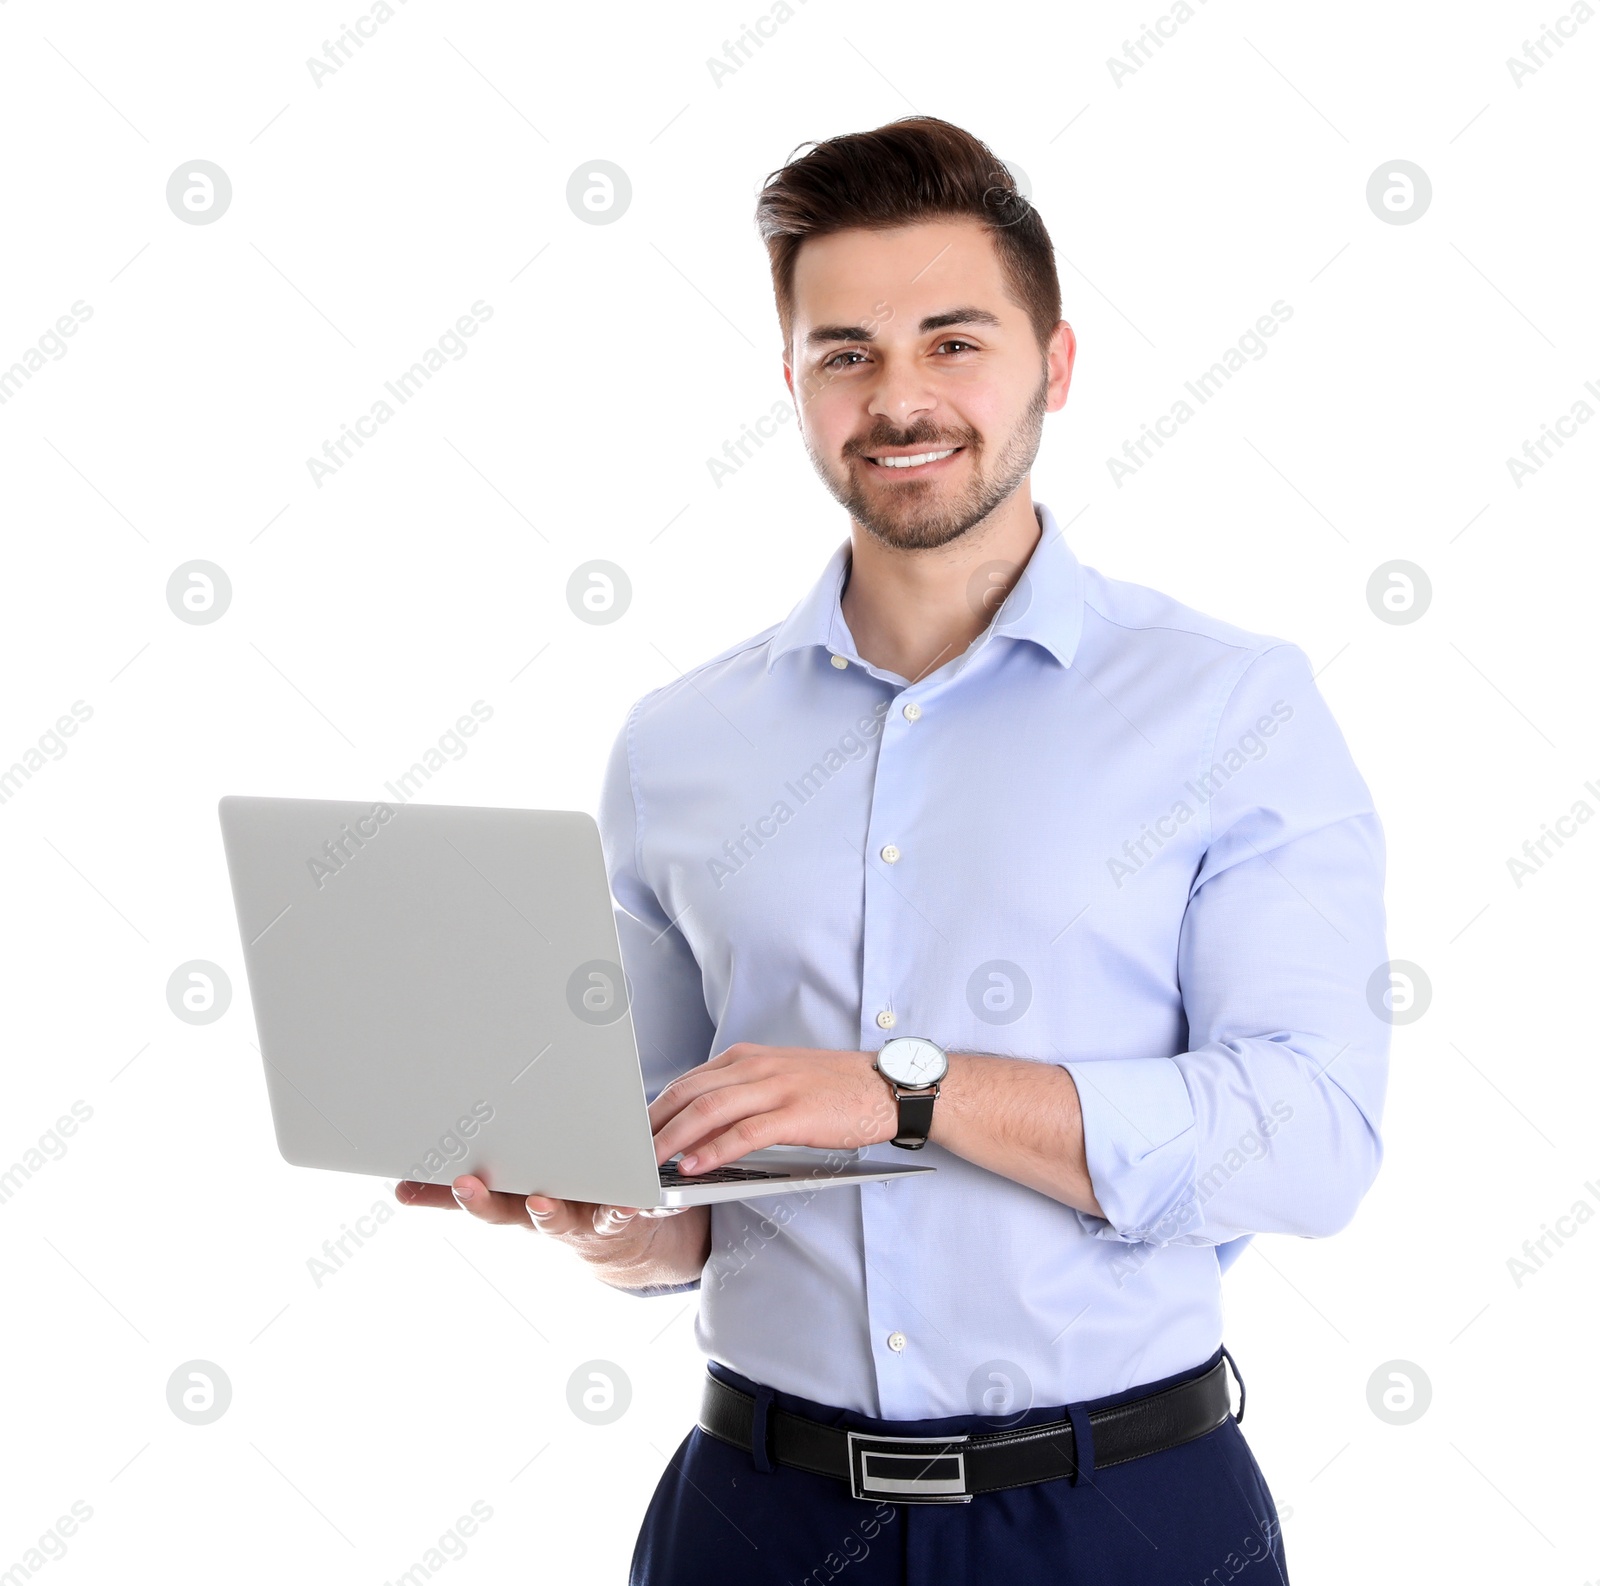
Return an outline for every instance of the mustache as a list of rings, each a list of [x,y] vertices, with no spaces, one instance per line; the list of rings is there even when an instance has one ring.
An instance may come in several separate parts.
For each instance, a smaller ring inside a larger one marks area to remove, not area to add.
[[[854,437],[843,445],[842,455],[859,457],[876,450],[922,446],[937,450],[952,447],[978,448],[982,438],[971,428],[958,431],[942,431],[930,421],[923,421],[900,431],[889,425],[875,425],[865,437]]]

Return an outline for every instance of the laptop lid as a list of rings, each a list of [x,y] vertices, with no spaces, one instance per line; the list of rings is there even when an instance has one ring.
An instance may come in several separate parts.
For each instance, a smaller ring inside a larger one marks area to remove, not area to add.
[[[469,1171],[498,1191],[653,1207],[661,1193],[598,827],[586,812],[232,796],[220,799],[219,815],[279,1151],[292,1164],[444,1184]]]

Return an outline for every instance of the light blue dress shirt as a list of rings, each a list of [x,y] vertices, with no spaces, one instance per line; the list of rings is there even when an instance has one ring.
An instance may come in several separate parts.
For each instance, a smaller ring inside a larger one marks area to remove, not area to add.
[[[696,1332],[705,1353],[748,1377],[813,1400],[900,1420],[1092,1399],[1196,1366],[1222,1336],[1220,1247],[1261,1231],[1321,1237],[1346,1225],[1378,1170],[1389,1026],[1372,986],[1386,987],[1382,832],[1365,785],[1296,645],[1243,631],[1078,563],[1047,509],[1035,505],[1042,533],[1020,580],[972,646],[914,683],[861,660],[840,609],[849,541],[787,618],[642,698],[631,710],[606,769],[600,821],[648,1094],[735,1042],[873,1051],[894,1035],[1066,1067],[1081,1093],[1088,1166],[1104,1219],[1080,1212],[930,1144],[918,1157],[877,1144],[865,1158],[933,1164],[938,1172],[895,1182],[715,1205]]]

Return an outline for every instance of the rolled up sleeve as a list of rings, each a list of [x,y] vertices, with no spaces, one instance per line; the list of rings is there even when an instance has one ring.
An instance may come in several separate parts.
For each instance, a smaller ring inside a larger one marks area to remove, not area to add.
[[[1387,1077],[1389,1021],[1371,988],[1388,977],[1383,903],[1384,839],[1367,790],[1299,648],[1281,643],[1252,656],[1232,688],[1202,757],[1200,787],[1216,786],[1205,808],[1205,844],[1180,928],[1177,967],[1190,1047],[1171,1057],[1066,1063],[1079,1090],[1089,1173],[1105,1218],[1079,1213],[1084,1226],[1100,1238],[1152,1245],[1221,1245],[1261,1232],[1324,1236],[1347,1225],[1382,1163],[1381,1117]],[[1246,775],[1212,775],[1218,746],[1246,745]]]
[[[1133,1059],[1064,1064],[1076,1083],[1081,1108],[1088,1170],[1105,1218],[1084,1217],[1095,1233],[1132,1242],[1163,1242],[1164,1223],[1173,1208],[1191,1199],[1196,1175],[1196,1133],[1194,1112],[1183,1074],[1171,1058]]]

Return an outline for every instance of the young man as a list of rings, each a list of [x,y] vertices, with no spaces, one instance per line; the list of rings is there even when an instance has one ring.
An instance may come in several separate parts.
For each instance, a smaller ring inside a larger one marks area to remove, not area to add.
[[[671,1216],[492,1194],[474,1177],[455,1181],[455,1200],[487,1220],[531,1224],[575,1250],[606,1283],[647,1293],[700,1287],[699,1341],[711,1360],[704,1411],[658,1486],[635,1551],[634,1580],[651,1583],[850,1581],[1162,1582],[1287,1578],[1274,1501],[1231,1413],[1221,1337],[1220,1248],[1260,1231],[1325,1236],[1346,1225],[1378,1169],[1388,1035],[1364,991],[1384,962],[1382,835],[1367,792],[1297,646],[1251,634],[1079,565],[1028,482],[1045,415],[1066,403],[1075,352],[1044,224],[984,145],[946,122],[920,117],[819,144],[771,177],[759,201],[784,341],[784,372],[817,473],[850,518],[850,534],[788,618],[639,700],[616,741],[600,814],[660,1158],[703,1172],[772,1142],[845,1149],[939,1169],[892,1184],[719,1204]],[[402,1200],[448,1205],[443,1189],[402,1185]]]

